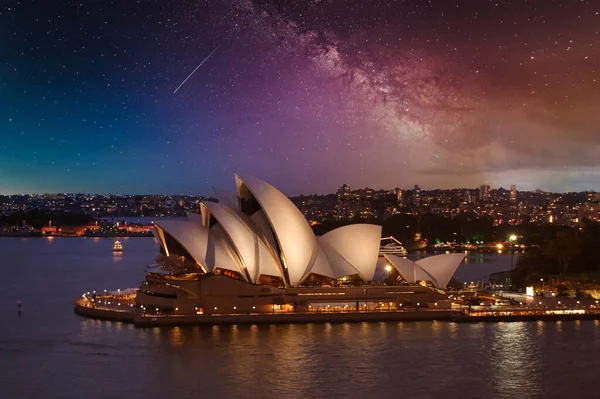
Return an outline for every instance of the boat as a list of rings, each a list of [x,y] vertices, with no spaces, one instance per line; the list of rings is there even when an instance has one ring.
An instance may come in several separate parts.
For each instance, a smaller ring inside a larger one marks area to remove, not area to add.
[[[119,252],[119,253],[123,251],[123,247],[120,241],[116,240],[118,241],[115,241],[113,246],[112,251],[116,253]]]
[[[433,249],[436,250],[451,250],[455,247],[450,243],[447,243],[442,242],[434,244]]]
[[[407,250],[403,246],[401,242],[396,239],[392,236],[388,237],[381,238],[381,244],[379,252],[379,255],[382,256],[386,254],[390,255],[397,255],[403,257],[407,256],[408,254]]]

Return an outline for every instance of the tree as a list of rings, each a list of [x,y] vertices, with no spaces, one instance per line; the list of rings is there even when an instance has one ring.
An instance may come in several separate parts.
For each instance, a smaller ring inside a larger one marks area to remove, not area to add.
[[[440,215],[436,215],[429,213],[425,213],[421,216],[419,226],[423,238],[432,243],[441,242],[447,242],[452,241],[452,228],[448,226],[451,222],[450,220]]]
[[[583,219],[580,231],[578,235],[580,241],[581,253],[576,260],[583,271],[590,271],[600,269],[600,251],[597,250],[600,248],[600,223],[589,219]]]
[[[412,242],[416,233],[420,232],[420,226],[416,217],[411,215],[401,214],[395,214],[386,219],[383,224],[383,236],[392,236],[403,243],[405,246]]]
[[[532,248],[518,257],[515,269],[525,276],[532,274],[538,273],[546,275],[556,274],[558,271],[558,265],[555,264],[546,252],[548,252],[539,248]]]
[[[560,236],[550,241],[546,249],[546,254],[557,261],[559,265],[560,274],[563,275],[567,273],[570,260],[575,256],[581,253],[581,248],[579,239],[574,236]]]

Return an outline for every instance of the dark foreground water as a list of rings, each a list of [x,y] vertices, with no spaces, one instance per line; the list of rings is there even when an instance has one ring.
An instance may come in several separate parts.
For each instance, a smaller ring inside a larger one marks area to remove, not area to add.
[[[137,329],[126,324],[90,320],[78,317],[72,312],[72,300],[84,291],[136,287],[143,278],[142,266],[152,260],[158,249],[152,238],[123,239],[125,251],[120,257],[111,254],[112,239],[20,239],[0,238],[0,313],[0,398],[386,398],[460,398],[593,397],[599,392],[598,375],[600,368],[600,322],[548,322],[468,324],[430,322],[412,323],[377,323],[270,326],[246,326]],[[462,266],[457,275],[464,279],[474,279],[510,265],[509,257],[485,255],[482,259]],[[24,302],[22,316],[17,315],[17,300]]]

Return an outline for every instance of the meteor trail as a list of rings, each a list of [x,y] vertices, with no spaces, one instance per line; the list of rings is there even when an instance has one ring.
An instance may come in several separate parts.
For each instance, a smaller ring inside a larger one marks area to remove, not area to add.
[[[220,48],[223,43],[221,43],[195,68],[179,86],[175,89],[173,93],[175,94],[185,83],[207,60]]]

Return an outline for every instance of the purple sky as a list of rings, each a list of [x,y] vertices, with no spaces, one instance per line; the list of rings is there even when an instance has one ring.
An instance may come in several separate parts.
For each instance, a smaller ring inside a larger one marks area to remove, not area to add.
[[[0,193],[72,191],[130,193],[179,193],[212,194],[211,186],[232,187],[234,171],[253,174],[274,184],[289,195],[333,192],[341,183],[378,188],[409,187],[417,183],[424,188],[476,187],[480,184],[557,191],[600,189],[600,3],[591,1],[356,1],[214,1],[82,2],[52,2],[10,1],[0,8],[0,52]],[[216,47],[220,46],[174,94],[175,89]]]

